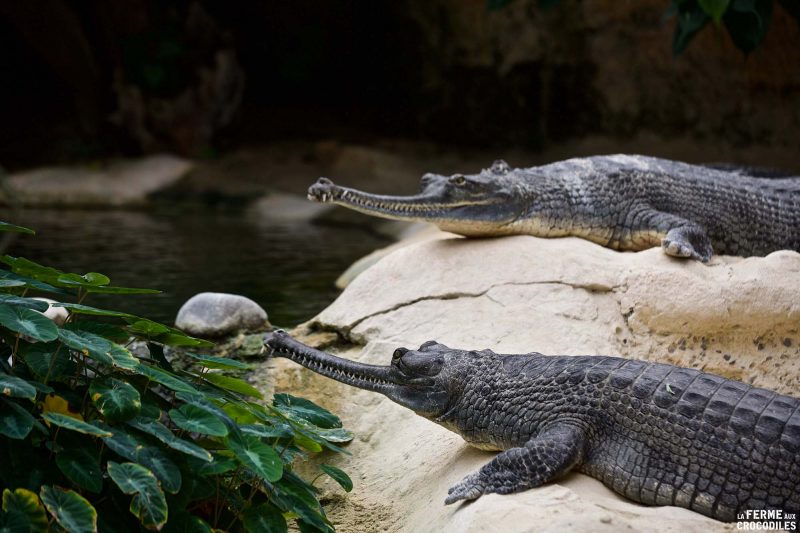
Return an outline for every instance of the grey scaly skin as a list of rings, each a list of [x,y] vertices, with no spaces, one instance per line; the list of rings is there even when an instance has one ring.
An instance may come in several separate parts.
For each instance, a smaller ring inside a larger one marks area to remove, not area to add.
[[[379,217],[430,222],[447,231],[466,236],[479,237],[526,234],[542,237],[578,236],[616,250],[640,250],[660,245],[668,255],[707,261],[713,253],[746,256],[762,256],[781,249],[800,250],[800,177],[766,179],[737,172],[636,155],[614,155],[578,158],[527,169],[512,169],[504,161],[498,161],[478,174],[445,176],[427,173],[421,180],[421,193],[413,196],[382,196],[338,186],[324,177],[309,188],[308,197],[314,201],[330,202]]]
[[[633,501],[653,505],[673,505],[688,508],[718,520],[731,521],[744,510],[780,509],[786,512],[800,512],[800,400],[711,374],[670,365],[602,356],[546,356],[537,353],[510,355],[452,349],[430,340],[416,351],[398,347],[389,366],[369,365],[342,359],[304,345],[280,331],[268,334],[264,342],[274,355],[286,357],[322,375],[362,389],[375,391],[462,436],[468,443],[481,449],[502,451],[492,461],[451,488],[445,503],[474,499],[488,493],[511,493],[529,489],[559,478],[573,470],[592,476]]]

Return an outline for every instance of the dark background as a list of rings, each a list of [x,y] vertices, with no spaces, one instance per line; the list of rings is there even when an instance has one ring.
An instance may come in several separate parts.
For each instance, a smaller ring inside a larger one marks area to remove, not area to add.
[[[494,10],[483,0],[331,0],[255,1],[33,0],[0,5],[0,65],[5,83],[0,84],[0,164],[14,170],[49,163],[167,151],[202,158],[218,158],[238,148],[292,139],[370,143],[378,139],[405,139],[470,150],[498,150],[514,147],[540,153],[576,141],[575,152],[621,149],[694,160],[702,157],[800,169],[800,29],[796,20],[776,4],[767,37],[757,50],[747,56],[734,47],[724,32],[707,26],[681,56],[674,56],[670,47],[675,20],[664,20],[669,1],[562,0],[547,8],[534,0],[515,0]],[[114,119],[122,107],[139,119]]]

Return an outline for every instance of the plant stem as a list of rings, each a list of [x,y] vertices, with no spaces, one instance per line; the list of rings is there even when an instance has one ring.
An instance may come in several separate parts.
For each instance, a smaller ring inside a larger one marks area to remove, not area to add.
[[[19,344],[21,333],[17,332],[16,337],[14,348],[12,354],[12,366],[16,363],[19,357],[18,352]]]
[[[63,342],[59,342],[59,344],[55,351],[51,356],[51,360],[49,364],[47,373],[43,381],[44,384],[47,385],[49,379],[53,369],[56,360],[60,351],[63,346]]]

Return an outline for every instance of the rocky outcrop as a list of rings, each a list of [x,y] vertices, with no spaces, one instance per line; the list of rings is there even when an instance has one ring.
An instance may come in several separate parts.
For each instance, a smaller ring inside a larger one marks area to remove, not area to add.
[[[781,251],[762,258],[714,257],[708,265],[669,258],[658,248],[636,253],[619,253],[576,238],[549,240],[520,236],[493,240],[433,239],[397,249],[360,274],[331,306],[295,333],[316,332],[305,339],[338,354],[365,362],[387,362],[396,346],[416,346],[430,338],[458,348],[490,348],[501,353],[537,351],[552,354],[609,354],[671,363],[705,370],[794,395],[800,395],[800,253]],[[332,518],[342,531],[621,531],[720,531],[735,529],[684,509],[645,507],[626,501],[593,479],[577,474],[544,487],[509,496],[490,495],[470,504],[452,507],[442,505],[448,487],[490,460],[493,454],[471,449],[457,436],[372,393],[355,390],[304,371],[286,360],[269,363],[279,368],[277,389],[299,391],[342,414],[346,425],[355,432],[356,440],[348,447],[353,456],[336,459],[356,480],[356,489],[346,497],[327,485]]]
[[[233,294],[206,292],[197,294],[185,302],[178,312],[175,323],[176,328],[192,335],[203,337],[221,337],[243,331],[261,330],[269,326],[267,313],[256,303],[248,298]]]
[[[11,175],[4,182],[0,192],[0,205],[54,206],[61,207],[105,207],[140,206],[147,203],[149,196],[174,184],[192,170],[194,164],[178,157],[167,155],[158,155],[138,159],[116,161],[101,167],[51,167],[32,170]]]

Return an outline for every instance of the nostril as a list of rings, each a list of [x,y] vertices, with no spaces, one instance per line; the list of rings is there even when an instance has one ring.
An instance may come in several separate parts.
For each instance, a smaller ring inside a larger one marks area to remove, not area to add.
[[[402,348],[398,348],[394,351],[393,356],[392,355],[393,360],[398,360],[404,356],[408,351],[408,349],[404,348],[400,347]]]
[[[320,177],[317,181],[316,185],[333,185],[333,181],[325,177]]]

